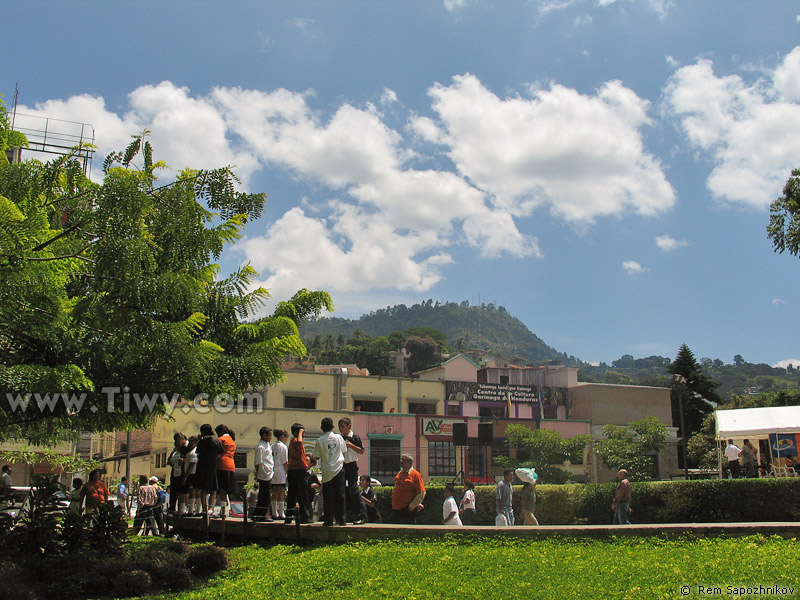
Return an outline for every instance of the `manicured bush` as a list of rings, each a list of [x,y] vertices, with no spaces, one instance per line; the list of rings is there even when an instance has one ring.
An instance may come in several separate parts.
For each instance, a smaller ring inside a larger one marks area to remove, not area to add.
[[[211,545],[201,545],[192,547],[189,551],[187,558],[187,565],[191,573],[196,576],[206,577],[225,569],[229,568],[229,559],[228,554],[224,549]]]
[[[632,483],[632,523],[695,523],[795,521],[800,520],[800,478],[764,478],[757,479],[639,482]],[[610,524],[613,516],[611,507],[617,483],[611,482],[598,484],[564,485],[537,485],[537,502],[536,515],[540,525]],[[477,486],[475,490],[477,505],[477,525],[493,525],[496,512],[495,503],[496,486]],[[440,524],[445,489],[439,487],[430,487],[427,491],[423,510],[416,521],[420,524]],[[379,508],[384,522],[392,522],[391,500],[392,489],[389,485],[376,488]],[[521,486],[514,486],[514,505],[516,514],[521,516],[520,503]],[[464,493],[459,489],[456,493],[456,501]]]

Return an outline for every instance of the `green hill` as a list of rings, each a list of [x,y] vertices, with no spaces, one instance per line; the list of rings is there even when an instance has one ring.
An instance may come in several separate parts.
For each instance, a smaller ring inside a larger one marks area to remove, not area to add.
[[[549,361],[556,361],[572,366],[582,366],[587,364],[550,347],[503,307],[496,307],[492,304],[471,305],[466,301],[459,303],[428,300],[410,307],[399,305],[374,311],[355,320],[332,317],[324,317],[306,322],[301,329],[303,339],[307,342],[318,336],[328,336],[350,338],[356,330],[371,336],[384,336],[396,331],[404,331],[413,327],[431,327],[445,333],[447,343],[453,353],[473,349],[483,350],[497,357],[522,363],[539,364]]]

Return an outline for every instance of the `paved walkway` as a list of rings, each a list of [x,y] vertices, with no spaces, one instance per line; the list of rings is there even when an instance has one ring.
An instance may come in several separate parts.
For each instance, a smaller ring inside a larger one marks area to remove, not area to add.
[[[209,526],[210,537],[223,538],[229,542],[252,540],[300,542],[309,543],[348,542],[375,539],[394,539],[412,537],[437,537],[446,533],[454,535],[500,535],[508,537],[537,539],[552,538],[585,538],[608,539],[614,536],[676,538],[684,536],[703,537],[738,537],[758,534],[766,536],[776,535],[785,538],[800,538],[800,522],[706,523],[609,525],[586,525],[522,527],[490,527],[486,526],[466,527],[453,527],[422,525],[371,524],[325,527],[320,523],[301,525],[287,525],[282,522],[244,524],[241,519],[211,519]],[[204,519],[197,517],[193,518],[172,519],[173,525],[180,531],[203,532],[205,528]]]

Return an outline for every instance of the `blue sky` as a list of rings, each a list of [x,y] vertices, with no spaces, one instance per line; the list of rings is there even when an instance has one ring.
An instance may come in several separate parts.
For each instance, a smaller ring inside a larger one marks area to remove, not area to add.
[[[683,342],[699,357],[797,364],[800,259],[774,253],[765,232],[770,202],[779,196],[792,167],[800,167],[800,6],[794,1],[547,0],[522,2],[469,0],[294,2],[29,2],[4,3],[1,29],[6,51],[0,72],[0,88],[10,109],[15,85],[19,86],[18,126],[32,115],[93,124],[98,148],[95,172],[108,152],[123,148],[133,134],[149,128],[157,157],[176,169],[235,165],[244,188],[269,194],[265,217],[249,225],[244,239],[222,256],[225,270],[250,260],[277,301],[304,287],[330,291],[339,316],[353,318],[374,309],[428,299],[502,305],[552,347],[585,360],[611,362],[622,355],[674,357]]]

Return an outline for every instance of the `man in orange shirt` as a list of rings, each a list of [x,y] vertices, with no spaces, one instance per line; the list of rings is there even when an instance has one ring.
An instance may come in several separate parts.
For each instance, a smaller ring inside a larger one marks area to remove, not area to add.
[[[392,498],[392,506],[394,514],[393,522],[401,524],[415,524],[417,514],[425,508],[422,504],[426,491],[421,474],[413,468],[413,458],[407,454],[403,454],[400,460],[401,468],[400,472],[395,476],[395,480]]]

